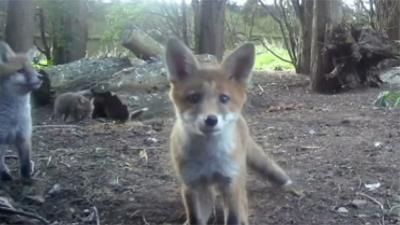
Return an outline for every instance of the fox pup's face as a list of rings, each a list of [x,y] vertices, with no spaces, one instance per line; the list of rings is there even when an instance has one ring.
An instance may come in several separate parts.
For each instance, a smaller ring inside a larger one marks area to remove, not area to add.
[[[237,121],[240,117],[241,111],[246,99],[245,86],[249,79],[254,61],[254,46],[251,44],[246,44],[237,49],[229,56],[225,60],[222,64],[209,67],[200,66],[192,53],[179,41],[173,39],[168,42],[166,52],[166,62],[169,74],[169,79],[171,83],[171,88],[170,97],[174,104],[177,117],[188,127],[194,132],[208,135],[217,134]]]
[[[12,93],[19,95],[23,95],[28,93],[34,90],[39,88],[42,82],[41,76],[32,66],[30,62],[30,52],[25,55],[21,54],[15,54],[8,45],[4,42],[0,42],[0,64],[4,64],[4,66],[11,65],[17,62],[21,65],[24,65],[20,69],[11,73],[0,81],[3,89],[7,89],[7,92]]]
[[[36,72],[33,68],[23,68],[15,73],[15,74],[9,76],[4,80],[4,84],[8,90],[12,90],[19,94],[25,94],[31,92],[31,91],[39,88],[42,82],[40,78],[40,74]]]
[[[89,116],[92,114],[94,107],[93,103],[93,99],[89,100],[89,99],[83,96],[80,96],[78,106],[77,104],[79,115],[80,113],[79,117],[82,118]]]

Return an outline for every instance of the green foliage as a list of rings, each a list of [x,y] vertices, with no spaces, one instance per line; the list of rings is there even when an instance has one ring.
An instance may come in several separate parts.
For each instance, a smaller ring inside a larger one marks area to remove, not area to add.
[[[120,40],[122,32],[127,25],[131,23],[139,24],[144,23],[146,19],[145,12],[146,11],[150,10],[151,5],[145,1],[136,1],[133,3],[128,4],[124,3],[116,2],[110,5],[106,10],[106,26],[107,28],[103,34],[102,40],[107,42],[108,41]]]
[[[374,104],[375,106],[380,107],[388,107],[395,108],[400,106],[400,91],[382,91],[378,96]]]
[[[41,59],[36,62],[33,62],[33,67],[36,69],[43,69],[47,67],[55,65],[53,64],[55,63],[51,60],[48,60],[44,58]]]
[[[294,70],[294,66],[291,64],[283,61],[275,56],[271,53],[267,51],[261,46],[257,46],[256,49],[256,53],[255,70],[275,70],[279,69],[286,70]],[[271,48],[276,54],[285,59],[289,59],[288,53],[286,49],[274,46],[275,47],[271,47]]]

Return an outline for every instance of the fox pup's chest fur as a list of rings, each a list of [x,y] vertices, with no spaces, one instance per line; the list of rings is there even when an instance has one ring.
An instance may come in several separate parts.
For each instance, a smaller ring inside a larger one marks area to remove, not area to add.
[[[15,141],[19,137],[29,135],[31,131],[31,119],[30,110],[29,95],[17,97],[10,97],[5,93],[0,92],[1,97],[0,98],[0,142],[2,143],[9,144]]]
[[[182,148],[182,177],[186,185],[195,186],[199,183],[211,183],[228,182],[233,178],[239,174],[239,166],[237,161],[233,159],[235,152],[237,148],[235,140],[235,131],[231,129],[223,131],[221,133],[214,136],[201,136],[203,135],[190,136],[186,134],[183,134],[185,140]]]

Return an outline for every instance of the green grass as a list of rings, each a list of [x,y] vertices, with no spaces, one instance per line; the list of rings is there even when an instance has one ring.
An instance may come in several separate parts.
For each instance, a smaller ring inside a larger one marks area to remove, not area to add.
[[[255,70],[277,70],[275,69],[280,68],[283,70],[288,71],[286,70],[293,71],[295,67],[291,64],[283,61],[278,58],[268,51],[262,46],[257,46],[256,49],[256,53]],[[285,59],[290,59],[286,49],[273,46],[271,48],[276,54]]]

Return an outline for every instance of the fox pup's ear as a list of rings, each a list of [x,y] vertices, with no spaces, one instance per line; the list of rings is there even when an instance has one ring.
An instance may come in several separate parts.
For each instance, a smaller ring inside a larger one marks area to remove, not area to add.
[[[255,59],[255,49],[254,45],[250,43],[246,43],[239,47],[224,60],[222,64],[223,68],[229,73],[231,79],[233,79],[241,83],[247,83],[250,79],[251,74]]]
[[[167,44],[165,56],[165,61],[168,72],[168,77],[170,81],[183,80],[191,76],[197,70],[198,66],[197,61],[195,57],[191,51],[180,41],[176,39],[170,39]]]
[[[86,98],[83,96],[79,96],[79,103],[84,104],[86,102]]]

